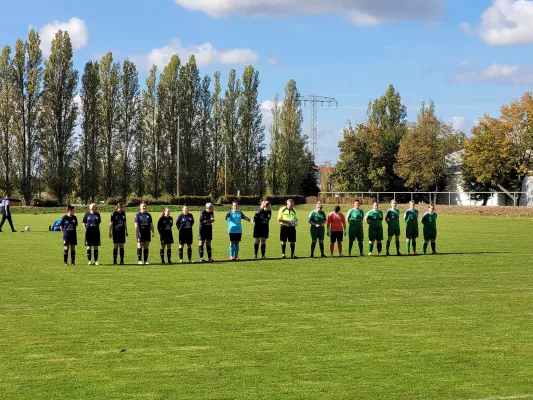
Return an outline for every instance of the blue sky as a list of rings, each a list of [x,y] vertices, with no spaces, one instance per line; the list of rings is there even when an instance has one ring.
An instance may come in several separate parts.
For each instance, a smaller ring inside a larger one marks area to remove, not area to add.
[[[231,67],[241,72],[245,64],[253,64],[261,73],[260,99],[265,109],[265,125],[269,123],[268,110],[275,93],[282,95],[287,80],[294,78],[301,93],[335,97],[339,102],[339,109],[319,109],[319,159],[335,161],[338,154],[337,145],[348,118],[355,123],[364,121],[367,101],[382,94],[391,82],[399,91],[408,110],[408,119],[414,119],[423,100],[433,99],[440,117],[467,132],[483,113],[498,115],[499,107],[533,88],[533,0],[329,0],[183,0],[121,1],[39,0],[0,1],[0,45],[13,44],[18,37],[26,38],[30,25],[41,33],[44,52],[57,28],[68,29],[75,47],[75,65],[81,72],[87,60],[98,58],[110,50],[120,62],[129,57],[138,63],[143,83],[150,63],[162,65],[176,52],[183,58],[196,53],[202,75],[221,70],[224,82]],[[308,127],[309,107],[304,112],[306,131]]]

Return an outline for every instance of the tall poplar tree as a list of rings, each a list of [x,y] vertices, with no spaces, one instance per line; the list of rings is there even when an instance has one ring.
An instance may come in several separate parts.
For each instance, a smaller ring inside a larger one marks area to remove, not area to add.
[[[211,170],[212,176],[212,187],[211,192],[213,197],[217,200],[221,192],[220,178],[222,154],[221,147],[222,140],[221,139],[222,130],[221,126],[222,108],[222,101],[220,97],[221,88],[220,81],[220,73],[218,70],[214,75],[214,84],[212,98],[212,129],[211,154],[212,166]]]
[[[3,47],[0,57],[0,159],[1,157],[0,166],[1,175],[0,178],[0,187],[3,191],[10,192],[13,186],[13,173],[12,168],[13,164],[12,153],[14,152],[13,145],[13,120],[14,116],[13,101],[13,84],[12,80],[13,74],[13,67],[11,57],[11,48],[7,45]]]
[[[238,173],[238,151],[237,142],[239,125],[238,114],[238,99],[240,94],[241,86],[240,80],[236,78],[236,71],[232,68],[229,73],[228,84],[222,104],[222,127],[223,131],[224,161],[227,177],[227,185],[228,195],[233,194],[237,194],[238,186],[236,180]]]

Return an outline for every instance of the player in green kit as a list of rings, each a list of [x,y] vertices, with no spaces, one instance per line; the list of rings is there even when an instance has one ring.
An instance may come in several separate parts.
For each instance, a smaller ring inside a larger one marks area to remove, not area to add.
[[[397,206],[396,200],[393,199],[391,202],[391,208],[387,212],[385,219],[388,225],[388,237],[386,247],[386,255],[388,256],[390,255],[389,251],[392,238],[395,236],[396,240],[396,244],[397,256],[401,256],[400,249],[400,211],[396,208]]]
[[[310,258],[314,257],[314,253],[316,246],[317,240],[319,241],[319,245],[321,253],[321,257],[326,257],[324,250],[324,243],[325,227],[327,220],[327,216],[323,210],[323,206],[321,202],[317,202],[315,210],[314,210],[309,214],[308,221],[310,225],[310,232],[312,241],[311,246],[311,253]]]
[[[378,257],[381,253],[382,248],[383,232],[383,225],[382,227],[383,215],[379,209],[379,205],[376,201],[373,204],[373,209],[368,212],[365,218],[366,221],[369,226],[368,234],[369,240],[368,248],[369,256],[372,255],[374,244],[374,242],[377,242]]]
[[[364,255],[363,249],[364,235],[363,225],[364,215],[364,211],[360,207],[360,200],[355,200],[354,205],[354,208],[348,211],[347,218],[349,226],[348,232],[349,242],[349,256],[351,256],[354,241],[357,239],[360,253],[360,257]]]
[[[437,254],[436,249],[436,245],[437,229],[436,225],[437,219],[437,214],[435,211],[435,207],[432,203],[428,207],[428,212],[424,213],[421,219],[423,225],[424,243],[423,248],[424,254],[426,254],[428,243],[431,241],[432,254]]]
[[[408,255],[417,255],[416,248],[417,243],[416,240],[419,236],[418,221],[419,212],[415,207],[415,203],[413,199],[409,203],[409,209],[405,212],[404,216],[404,220],[406,224],[406,247]],[[411,254],[411,246],[413,251]]]

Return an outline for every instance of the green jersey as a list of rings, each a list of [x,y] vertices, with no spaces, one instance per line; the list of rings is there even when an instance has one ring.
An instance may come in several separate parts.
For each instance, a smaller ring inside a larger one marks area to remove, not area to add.
[[[367,214],[365,218],[371,228],[382,228],[383,215],[381,211],[379,209],[378,211],[370,210]]]
[[[392,210],[394,209],[389,209],[387,212],[386,216],[386,220],[388,224],[388,227],[392,229],[399,229],[400,227],[400,212],[398,209]]]
[[[404,216],[404,222],[405,220],[407,226],[409,227],[413,227],[418,225],[418,218],[419,214],[418,210],[414,209],[409,209],[405,211]]]
[[[308,221],[314,225],[321,225],[325,223],[327,218],[326,215],[324,211],[318,211],[314,210],[309,214]]]
[[[433,214],[427,212],[425,213],[424,213],[420,221],[424,224],[424,228],[428,230],[436,230],[437,213],[433,213]]]
[[[347,217],[347,219],[350,226],[361,226],[362,228],[364,217],[364,211],[360,209],[357,209],[353,208],[348,212]]]

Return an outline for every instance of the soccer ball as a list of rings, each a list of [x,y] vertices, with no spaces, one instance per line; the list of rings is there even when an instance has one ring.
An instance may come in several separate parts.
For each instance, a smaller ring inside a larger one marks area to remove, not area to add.
[[[298,224],[298,220],[294,219],[295,220],[291,220],[291,226],[296,227]]]
[[[25,231],[30,231],[30,226],[26,226],[25,229]]]

